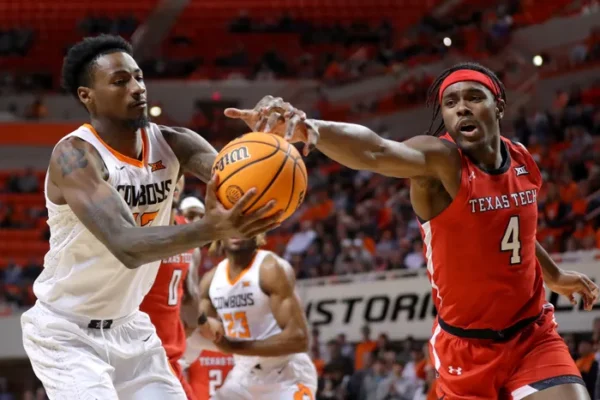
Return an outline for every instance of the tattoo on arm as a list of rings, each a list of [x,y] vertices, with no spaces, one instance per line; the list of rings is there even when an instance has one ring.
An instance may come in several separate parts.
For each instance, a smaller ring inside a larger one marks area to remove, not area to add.
[[[57,161],[61,169],[63,177],[67,176],[76,169],[80,169],[88,167],[88,161],[85,153],[81,148],[69,147],[71,148],[61,150],[57,157]]]

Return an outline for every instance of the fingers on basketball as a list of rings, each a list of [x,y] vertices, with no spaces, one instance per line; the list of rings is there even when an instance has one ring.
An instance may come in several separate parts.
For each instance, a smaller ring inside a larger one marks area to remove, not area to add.
[[[233,206],[231,210],[231,213],[237,215],[242,215],[244,210],[249,203],[256,194],[256,188],[252,188],[242,195],[242,196]]]

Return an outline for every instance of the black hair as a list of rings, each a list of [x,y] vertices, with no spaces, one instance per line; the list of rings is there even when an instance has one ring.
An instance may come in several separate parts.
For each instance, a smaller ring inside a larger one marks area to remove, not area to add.
[[[430,135],[437,136],[444,131],[444,121],[442,120],[435,130],[432,130],[435,122],[441,114],[441,105],[439,102],[439,91],[443,82],[449,75],[458,70],[473,70],[487,75],[497,87],[500,95],[498,97],[506,102],[506,93],[504,85],[493,71],[477,63],[466,62],[457,64],[447,69],[440,74],[428,89],[426,105],[433,108],[431,122],[427,133]]]
[[[87,37],[74,45],[69,49],[63,63],[62,72],[62,85],[65,90],[76,98],[78,98],[77,90],[81,86],[90,86],[92,78],[92,68],[98,58],[104,55],[119,52],[123,52],[132,55],[133,51],[131,44],[120,36],[103,34],[95,37]]]

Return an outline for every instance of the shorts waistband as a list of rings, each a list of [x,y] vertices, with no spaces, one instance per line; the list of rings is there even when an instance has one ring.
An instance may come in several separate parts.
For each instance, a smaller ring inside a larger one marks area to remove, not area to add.
[[[113,319],[105,319],[101,320],[97,319],[92,319],[59,310],[45,303],[38,300],[35,304],[39,307],[64,318],[79,325],[84,328],[97,329],[110,329],[126,323],[132,320],[136,314],[135,312],[127,316]]]
[[[447,324],[438,314],[438,324],[443,330],[455,336],[470,339],[485,339],[500,342],[508,341],[518,334],[523,329],[540,318],[543,312],[543,309],[538,315],[528,318],[519,321],[507,328],[502,330],[482,329],[464,329]]]

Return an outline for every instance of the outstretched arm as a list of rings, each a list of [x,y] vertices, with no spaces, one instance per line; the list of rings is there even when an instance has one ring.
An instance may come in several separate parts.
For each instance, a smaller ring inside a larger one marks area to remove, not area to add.
[[[584,307],[587,311],[591,310],[598,297],[599,287],[586,276],[576,271],[565,271],[560,268],[546,251],[540,243],[536,241],[536,256],[542,268],[543,278],[549,289],[568,298],[574,306],[578,303],[573,294],[577,293],[580,294],[584,302]]]
[[[225,110],[225,115],[231,118],[242,119],[251,129],[273,133],[283,137],[292,142],[305,142],[305,156],[309,149],[315,147],[332,159],[349,168],[360,170],[368,170],[388,176],[402,178],[426,177],[439,179],[445,182],[449,179],[460,179],[460,156],[455,146],[432,136],[418,136],[402,142],[398,142],[382,138],[367,127],[356,124],[307,119],[305,114],[280,98],[265,96],[253,110],[242,110],[231,108]]]
[[[265,293],[269,295],[271,310],[281,330],[280,333],[263,340],[247,341],[231,341],[224,339],[216,344],[223,352],[249,356],[262,356],[267,357],[280,356],[308,351],[308,328],[306,318],[299,299],[295,291],[295,279],[293,270],[287,261],[273,255],[265,259],[265,263],[261,266],[260,277],[260,286]]]
[[[436,137],[430,136],[417,136],[402,142],[393,141],[383,138],[365,126],[355,124],[316,120],[306,120],[306,124],[316,137],[316,148],[332,159],[352,169],[372,171],[383,175],[400,178],[426,177],[441,178],[451,167],[460,172],[460,158],[455,146],[445,142]]]

